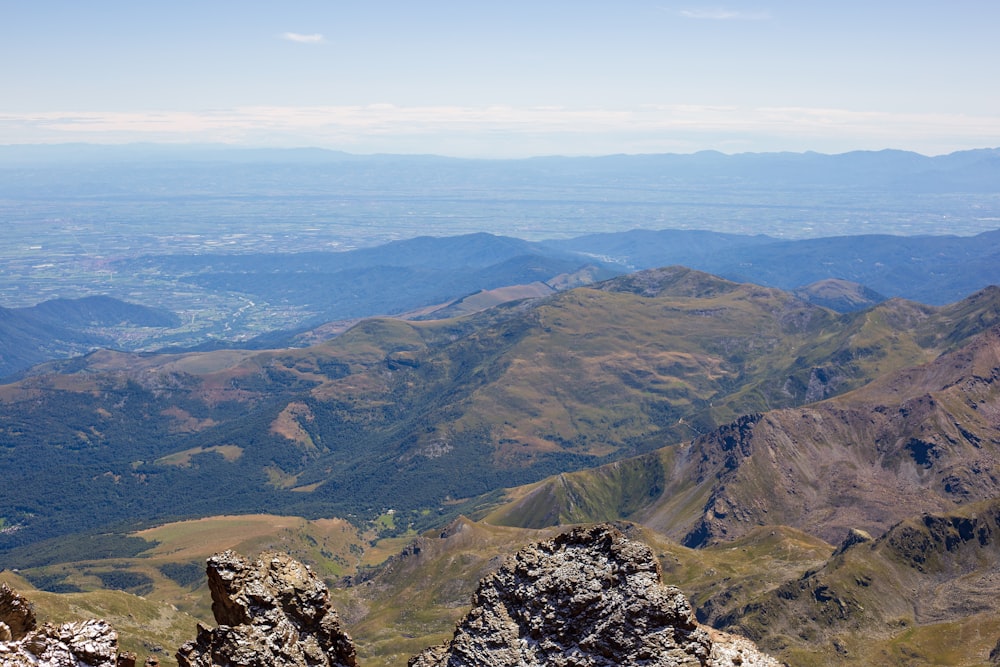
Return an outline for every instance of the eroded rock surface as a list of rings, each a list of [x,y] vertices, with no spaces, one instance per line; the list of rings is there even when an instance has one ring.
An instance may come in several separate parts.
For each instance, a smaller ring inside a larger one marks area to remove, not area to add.
[[[3,582],[0,586],[0,641],[7,642],[21,639],[37,625],[34,613],[28,601],[23,597],[16,593]]]
[[[676,587],[662,585],[658,563],[647,545],[627,539],[621,532],[607,524],[575,530],[526,548],[507,560],[500,570],[482,581],[474,597],[472,608],[447,645],[430,648],[409,661],[411,667],[475,666],[490,667],[528,667],[535,666],[572,667],[635,665],[658,667],[689,665],[726,666],[777,666],[779,662],[759,652],[750,641],[706,628],[696,622],[689,602]]]
[[[230,551],[209,558],[207,572],[213,602],[212,609],[219,627],[213,630],[199,625],[197,639],[182,646],[176,654],[180,667],[211,667],[215,665],[240,665],[246,667],[354,667],[356,663],[354,644],[342,629],[336,613],[330,606],[329,595],[326,585],[305,566],[285,554],[266,553],[253,562]]]
[[[2,583],[0,587],[0,665],[7,667],[37,666],[52,667],[115,667],[117,652],[117,633],[104,621],[96,620],[68,623],[58,626],[47,624],[37,629],[34,615],[27,600]]]

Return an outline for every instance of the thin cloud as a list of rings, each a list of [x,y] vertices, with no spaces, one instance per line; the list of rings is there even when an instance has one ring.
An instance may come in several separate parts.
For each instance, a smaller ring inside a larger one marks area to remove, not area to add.
[[[714,9],[696,9],[680,10],[679,14],[685,18],[705,20],[763,20],[770,17],[766,12],[746,12],[721,8]]]
[[[281,107],[249,107],[208,111],[0,113],[0,144],[88,142],[104,143],[157,142],[228,143],[248,145],[321,146],[357,152],[420,152],[470,156],[515,157],[544,154],[594,154],[691,151],[709,148],[752,151],[815,150],[827,152],[895,147],[935,154],[994,145],[1000,133],[1000,116],[882,112],[823,108],[684,105],[647,105],[630,109],[490,106],[398,106],[391,103],[349,106]]]
[[[325,40],[323,35],[318,33],[312,34],[304,34],[292,32],[285,32],[280,35],[281,39],[297,43],[308,44],[314,44],[323,43]]]

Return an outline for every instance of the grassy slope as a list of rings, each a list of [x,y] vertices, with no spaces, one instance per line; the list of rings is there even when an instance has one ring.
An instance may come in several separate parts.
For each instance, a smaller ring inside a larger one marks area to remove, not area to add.
[[[482,518],[485,523],[501,526],[540,528],[551,526],[616,520],[626,518],[655,502],[663,488],[667,470],[672,464],[676,448],[664,448],[657,451],[591,469],[561,474],[534,484],[507,490],[506,500],[504,504],[485,513]]]
[[[1000,557],[1000,499],[965,506],[947,514],[917,516],[897,524],[878,539],[858,542],[837,552],[822,565],[727,612],[712,615],[717,623],[757,639],[766,648],[796,660],[796,664],[824,665],[872,663],[982,665],[1000,636],[1000,620],[996,616],[996,600],[1000,591],[995,574]],[[872,655],[885,656],[877,661]]]
[[[508,503],[484,517],[492,524],[531,527],[629,517],[679,539],[703,526],[714,539],[737,535],[758,523],[785,523],[837,542],[852,526],[878,533],[915,510],[940,511],[966,501],[991,497],[996,486],[994,443],[1000,439],[1000,424],[994,416],[1000,392],[992,381],[1000,352],[996,337],[988,332],[932,362],[884,374],[868,386],[812,406],[780,410],[737,421],[695,441],[606,466],[555,476],[530,486],[508,491]],[[901,359],[927,357],[932,349],[949,349],[955,328],[972,319],[996,317],[992,299],[952,319],[954,308],[935,311],[898,301],[860,315],[852,337],[857,350],[868,351],[864,363],[895,367]],[[898,334],[902,319],[908,322],[910,336]],[[934,341],[935,348],[921,348],[916,338]]]
[[[327,353],[360,372],[333,381],[316,374],[303,376],[323,382],[310,393],[319,400],[344,402],[358,409],[394,399],[426,414],[429,429],[415,432],[416,450],[484,428],[489,430],[495,465],[522,465],[545,453],[560,452],[595,457],[630,451],[652,438],[665,443],[679,442],[745,414],[816,400],[860,386],[878,375],[932,359],[945,348],[984,328],[988,304],[935,309],[895,300],[862,314],[841,316],[799,302],[783,292],[727,282],[695,272],[684,272],[684,283],[677,279],[653,295],[631,292],[623,279],[604,284],[603,289],[580,288],[548,299],[511,317],[511,311],[474,320],[416,323],[369,321],[317,350],[271,355],[268,362],[297,373],[308,372],[309,358]],[[387,359],[393,375],[384,373]]]
[[[139,656],[155,655],[164,667],[172,667],[176,665],[174,654],[181,644],[194,638],[200,617],[195,617],[178,610],[167,603],[153,601],[126,592],[113,590],[101,590],[85,593],[56,594],[43,592],[30,592],[27,596],[31,601],[41,622],[62,623],[91,618],[100,618],[108,621],[119,635],[119,650],[132,652]]]

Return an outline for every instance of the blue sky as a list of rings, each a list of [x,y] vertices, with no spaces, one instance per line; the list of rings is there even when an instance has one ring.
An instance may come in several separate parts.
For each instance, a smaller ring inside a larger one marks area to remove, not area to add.
[[[391,0],[216,1],[0,0],[0,144],[77,142],[218,142],[257,146],[317,146],[360,153],[389,152],[485,157],[665,152],[814,150],[830,153],[859,149],[900,148],[929,154],[1000,145],[1000,3],[994,0],[822,2],[782,0],[766,2],[508,0],[504,2]]]

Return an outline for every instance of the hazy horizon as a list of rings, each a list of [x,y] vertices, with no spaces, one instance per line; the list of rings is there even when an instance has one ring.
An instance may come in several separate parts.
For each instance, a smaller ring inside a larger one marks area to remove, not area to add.
[[[347,151],[332,147],[305,145],[274,146],[250,144],[130,141],[117,143],[79,142],[39,143],[0,143],[0,150],[15,153],[22,151],[51,151],[60,149],[88,151],[88,155],[107,149],[162,151],[166,153],[224,152],[237,154],[243,152],[303,153],[316,151],[333,155],[341,154],[347,157],[372,158],[378,157],[425,158],[484,161],[509,161],[542,159],[679,156],[684,157],[713,153],[729,157],[745,155],[805,155],[838,156],[853,153],[907,153],[929,158],[940,157],[958,153],[980,151],[1000,151],[1000,145],[975,146],[942,153],[927,153],[901,148],[891,147],[854,149],[837,152],[826,152],[807,149],[799,151],[786,150],[729,152],[711,148],[685,151],[583,154],[546,154],[499,157],[485,157],[450,155],[438,153],[374,152]]]
[[[992,3],[852,2],[824,5],[791,1],[665,4],[644,0],[616,4],[594,1],[486,4],[453,1],[341,3],[308,0],[290,5],[260,2],[177,2],[159,6],[121,1],[21,3],[1,0],[5,19],[0,29],[0,55],[19,64],[0,73],[5,95],[0,105],[0,144],[123,143],[214,143],[251,147],[316,147],[359,154],[421,154],[481,158],[669,153],[819,152],[830,154],[890,148],[933,156],[1000,143],[1000,44],[991,33],[1000,20],[1000,6]]]

